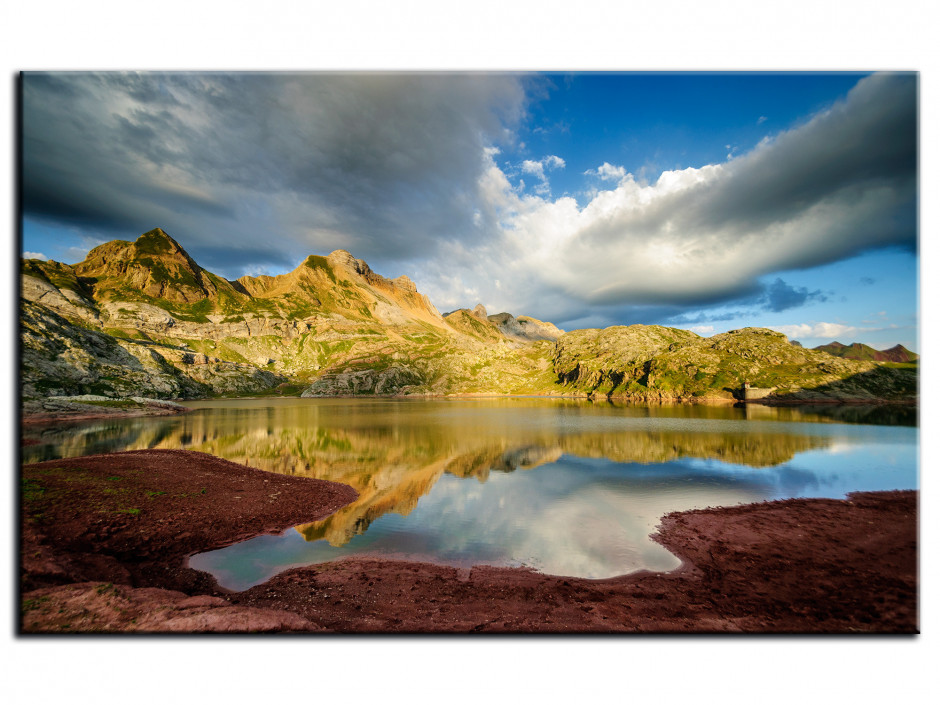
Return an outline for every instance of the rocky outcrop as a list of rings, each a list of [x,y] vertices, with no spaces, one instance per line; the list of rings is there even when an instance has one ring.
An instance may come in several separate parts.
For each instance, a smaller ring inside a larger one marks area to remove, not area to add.
[[[495,325],[508,338],[525,341],[547,340],[556,341],[564,332],[552,324],[543,322],[527,316],[521,316],[517,318],[506,312],[487,316],[487,320]]]
[[[426,296],[418,293],[416,285],[405,275],[394,279],[388,279],[372,271],[368,264],[344,250],[335,250],[327,256],[326,261],[340,277],[344,274],[360,279],[371,289],[377,303],[383,303],[397,305],[405,316],[429,322],[435,325],[443,325],[442,316]]]
[[[488,315],[486,309],[481,303],[473,309],[459,309],[445,314],[444,319],[454,329],[479,339],[490,340],[504,340],[525,342],[544,341],[556,341],[564,332],[553,325],[528,316],[516,317],[508,313]]]
[[[488,343],[496,343],[506,339],[497,327],[487,320],[486,316],[481,316],[474,312],[467,309],[460,309],[447,313],[444,318],[448,325],[455,330],[474,339]],[[483,307],[478,305],[477,310]]]
[[[186,407],[171,401],[154,399],[136,396],[128,398],[116,398],[100,395],[84,394],[75,396],[56,396],[24,401],[22,409],[22,416],[25,422],[41,422],[51,419],[74,418],[100,418],[112,416],[161,416],[179,414],[190,410]]]
[[[345,250],[339,249],[330,253],[326,259],[332,267],[344,269],[350,272],[366,277],[375,276],[371,269],[365,261],[354,257],[351,253]]]
[[[272,336],[288,339],[310,332],[312,328],[311,322],[304,320],[288,320],[279,318],[258,316],[249,313],[226,318],[220,315],[207,316],[208,322],[202,323],[181,319],[154,305],[134,302],[118,302],[108,301],[101,304],[102,323],[107,327],[116,329],[133,330],[155,335],[191,339],[218,340],[226,338],[246,338]]]
[[[406,291],[417,292],[417,286],[408,276],[404,275],[391,280],[396,286]]]
[[[21,296],[27,300],[35,302],[51,310],[68,319],[74,319],[81,320],[93,325],[100,322],[99,315],[93,303],[71,289],[59,289],[46,279],[24,274],[21,278]]]
[[[601,330],[591,329],[572,331],[561,336],[556,344],[553,362],[555,371],[563,381],[591,385],[597,385],[605,377],[619,384],[628,370],[633,378],[639,378],[647,362],[673,345],[696,344],[702,339],[690,331],[663,327],[634,325],[630,326],[616,326]]]
[[[202,397],[211,392],[249,392],[270,388],[286,380],[281,377],[245,364],[219,360],[199,366],[186,361],[187,352],[174,347],[127,340],[77,326],[55,313],[35,303],[24,301],[21,307],[22,350],[20,371],[23,399],[92,394],[113,398],[120,397],[145,396],[164,399]]]
[[[382,370],[368,369],[355,371],[350,369],[339,373],[328,374],[321,377],[302,393],[301,397],[334,396],[347,396],[367,394],[384,395],[395,395],[407,393],[421,385],[425,381],[418,371],[400,365],[394,364]]]

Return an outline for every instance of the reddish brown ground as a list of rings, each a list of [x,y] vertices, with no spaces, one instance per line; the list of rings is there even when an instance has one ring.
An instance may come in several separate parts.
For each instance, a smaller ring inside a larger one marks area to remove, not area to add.
[[[671,574],[639,574],[602,581],[546,576],[525,570],[479,567],[467,572],[439,565],[372,559],[352,559],[288,571],[248,591],[233,594],[219,587],[210,576],[184,567],[186,556],[325,516],[355,497],[353,489],[332,483],[270,474],[190,451],[139,451],[40,463],[23,467],[22,576],[23,632],[98,631],[583,632],[917,632],[917,492],[853,494],[849,500],[796,500],[672,514],[664,518],[659,540],[684,560],[683,568]]]

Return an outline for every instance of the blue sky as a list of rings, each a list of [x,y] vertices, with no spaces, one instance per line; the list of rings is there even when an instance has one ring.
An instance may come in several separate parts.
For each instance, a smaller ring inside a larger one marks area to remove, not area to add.
[[[576,177],[604,162],[618,164],[633,173],[654,180],[663,170],[697,167],[727,160],[727,154],[750,150],[765,136],[791,127],[845,95],[864,74],[856,73],[647,73],[628,74],[551,74],[546,98],[532,105],[526,143],[529,152],[566,155],[567,169],[552,180],[556,192],[575,195],[584,188]]]
[[[564,329],[638,323],[673,325],[707,335],[744,326],[771,326],[810,347],[836,340],[917,349],[917,77],[912,74],[811,73],[339,74],[75,74],[26,74],[23,86],[23,252],[74,264],[95,244],[162,226],[206,268],[227,277],[289,271],[307,255],[346,248],[385,276],[409,275],[442,311],[477,305],[550,320]]]

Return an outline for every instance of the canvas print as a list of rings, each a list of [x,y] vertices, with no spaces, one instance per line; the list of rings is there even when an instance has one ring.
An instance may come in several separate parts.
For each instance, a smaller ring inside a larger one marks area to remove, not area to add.
[[[21,415],[19,629],[21,634],[150,633],[914,633],[918,632],[918,74],[820,71],[804,73],[440,73],[26,72],[19,76],[20,301],[19,358]]]

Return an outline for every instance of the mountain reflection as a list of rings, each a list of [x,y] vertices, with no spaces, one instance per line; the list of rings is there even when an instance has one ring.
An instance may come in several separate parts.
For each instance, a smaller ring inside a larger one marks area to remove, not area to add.
[[[540,400],[499,400],[447,402],[312,400],[242,400],[210,403],[182,417],[113,420],[32,430],[31,434],[44,445],[24,448],[24,461],[119,450],[151,448],[183,448],[212,454],[232,461],[278,473],[324,479],[348,484],[359,492],[359,499],[324,520],[297,527],[308,541],[324,539],[336,547],[344,544],[386,513],[408,515],[444,474],[486,482],[492,472],[505,473],[536,468],[568,456],[637,464],[660,464],[691,457],[765,469],[789,461],[797,453],[830,445],[828,436],[774,430],[774,424],[755,423],[754,416],[770,421],[803,419],[797,411],[762,408],[758,411],[720,407],[626,407]]]

